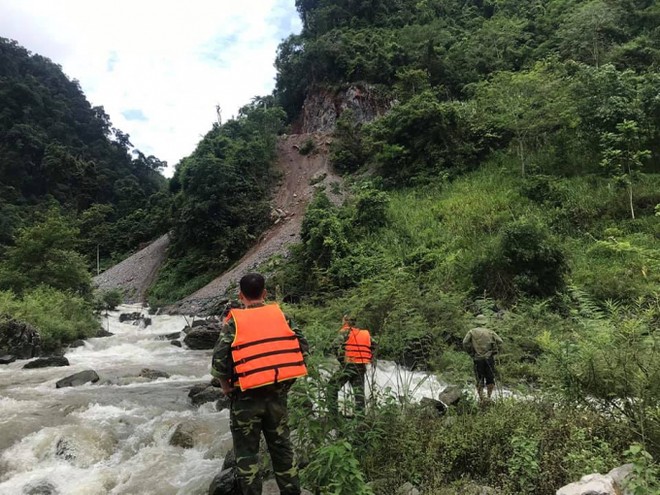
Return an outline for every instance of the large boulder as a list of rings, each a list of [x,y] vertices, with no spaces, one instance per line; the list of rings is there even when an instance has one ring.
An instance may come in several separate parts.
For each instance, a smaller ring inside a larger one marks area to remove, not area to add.
[[[29,359],[41,355],[41,337],[37,329],[27,323],[5,316],[0,316],[0,355],[12,355],[19,359]]]
[[[211,322],[204,326],[195,327],[187,333],[183,341],[190,349],[197,350],[204,350],[213,349],[217,341],[220,334],[221,328],[219,322]]]
[[[39,358],[24,365],[22,369],[29,369],[49,367],[54,367],[69,366],[69,362],[68,359],[62,356],[50,356],[48,357]]]
[[[234,469],[225,469],[214,477],[209,488],[209,495],[232,495],[239,493],[236,479]]]
[[[86,370],[66,377],[56,382],[56,388],[61,388],[65,387],[78,386],[89,382],[94,383],[98,382],[100,378],[96,372],[92,370]]]
[[[16,361],[16,356],[10,355],[2,355],[4,356],[0,356],[0,365],[6,365]]]
[[[565,486],[556,491],[556,495],[629,495],[624,489],[624,481],[631,474],[633,467],[631,463],[611,470],[608,474],[602,475],[597,473],[584,476],[577,482]]]
[[[170,445],[175,446],[181,447],[185,449],[189,449],[194,447],[194,428],[191,424],[181,423],[177,425],[177,426],[169,442]]]

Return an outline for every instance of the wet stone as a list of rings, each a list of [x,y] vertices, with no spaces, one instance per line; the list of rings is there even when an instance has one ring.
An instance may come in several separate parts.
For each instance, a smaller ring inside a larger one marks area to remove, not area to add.
[[[194,437],[193,439],[194,428],[189,424],[180,423],[176,428],[169,442],[171,444],[169,445],[181,447],[185,449],[194,448]]]
[[[139,374],[140,377],[147,378],[153,380],[160,378],[169,378],[170,376],[169,374],[163,371],[144,368]]]
[[[66,387],[77,386],[82,385],[89,382],[94,383],[98,382],[100,378],[96,372],[92,370],[86,370],[66,377],[56,382],[56,388],[61,388]]]
[[[74,460],[76,456],[74,448],[71,445],[66,439],[60,438],[56,445],[56,456],[65,460],[70,461]]]
[[[141,312],[134,312],[132,313],[124,313],[120,314],[119,318],[119,322],[122,323],[126,321],[133,321],[138,320],[143,317]]]
[[[101,329],[96,333],[95,337],[99,338],[102,337],[109,337],[114,335],[114,334],[108,331]]]
[[[41,481],[34,484],[29,484],[24,487],[23,491],[23,495],[58,495],[59,492],[56,489],[54,485],[47,481]]]
[[[16,356],[10,355],[3,355],[5,356],[0,356],[0,365],[6,365],[16,361]]]
[[[68,359],[62,356],[50,356],[48,357],[39,358],[24,365],[22,369],[31,369],[49,367],[54,367],[69,366],[69,362]]]
[[[85,345],[85,341],[81,339],[79,339],[72,342],[67,346],[70,348],[74,348],[81,347]]]
[[[170,343],[170,344],[180,348],[182,347],[182,343],[178,340],[172,340]]]
[[[157,338],[161,340],[174,340],[179,338],[181,334],[181,332],[175,332],[167,334],[159,335]]]

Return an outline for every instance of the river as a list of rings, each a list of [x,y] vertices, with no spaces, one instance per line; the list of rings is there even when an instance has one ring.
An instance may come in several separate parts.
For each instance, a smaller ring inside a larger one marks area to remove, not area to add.
[[[147,310],[137,305],[124,305],[101,319],[103,326],[115,335],[109,337],[88,339],[83,347],[70,349],[66,354],[71,366],[23,370],[24,360],[0,367],[0,495],[42,494],[75,495],[127,494],[144,495],[206,495],[211,480],[220,471],[224,456],[231,446],[228,411],[217,412],[213,402],[194,408],[186,395],[193,384],[210,381],[210,351],[194,351],[176,347],[158,337],[181,330],[187,325],[183,316],[152,316],[152,325],[142,328],[118,321],[119,313]],[[380,362],[371,376],[380,393],[434,397],[443,387],[434,378],[424,374],[407,372],[390,363]],[[85,369],[94,369],[100,377],[99,383],[59,389],[55,389],[55,381]],[[194,447],[187,449],[170,445],[169,440],[180,423],[192,426]],[[137,376],[144,367],[168,372],[171,378],[149,381]],[[40,486],[52,491],[37,491]]]

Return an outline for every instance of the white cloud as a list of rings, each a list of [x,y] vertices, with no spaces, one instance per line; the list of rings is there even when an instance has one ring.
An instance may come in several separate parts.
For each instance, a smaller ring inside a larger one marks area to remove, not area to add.
[[[270,93],[273,89],[275,72],[273,65],[277,46],[281,39],[301,28],[292,0],[191,0],[187,2],[155,0],[117,0],[110,2],[83,0],[3,0],[0,4],[0,36],[15,39],[29,50],[46,56],[62,66],[69,77],[78,79],[92,105],[103,105],[115,126],[130,134],[132,143],[147,154],[154,154],[170,164],[167,174],[171,175],[174,165],[183,157],[191,153],[199,140],[210,128],[216,117],[215,105],[221,105],[226,120],[254,96]],[[146,120],[130,118],[140,112]]]

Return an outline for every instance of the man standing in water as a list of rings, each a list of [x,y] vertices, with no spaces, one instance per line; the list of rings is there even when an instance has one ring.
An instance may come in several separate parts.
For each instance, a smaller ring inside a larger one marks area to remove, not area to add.
[[[329,413],[333,417],[338,417],[338,396],[339,392],[346,382],[350,382],[355,398],[355,412],[364,414],[365,406],[365,378],[367,365],[373,361],[373,344],[369,330],[356,328],[354,318],[348,314],[344,314],[342,326],[335,344],[337,358],[340,363],[340,370],[329,380],[327,401]]]
[[[219,380],[223,390],[231,399],[230,424],[237,463],[237,479],[241,495],[260,495],[262,491],[258,454],[261,434],[263,432],[271,458],[275,476],[281,495],[299,495],[301,491],[297,471],[293,464],[293,452],[289,436],[287,400],[287,393],[294,380],[307,374],[304,357],[308,349],[307,341],[291,320],[285,316],[277,304],[266,305],[264,301],[266,294],[264,277],[256,273],[250,273],[241,278],[239,297],[245,309],[232,309],[225,320],[225,324],[214,350],[211,374]]]
[[[485,383],[487,390],[487,397],[490,401],[494,388],[495,382],[495,362],[494,357],[498,352],[503,343],[502,339],[493,331],[485,327],[489,321],[484,315],[480,314],[475,319],[476,327],[468,331],[463,341],[463,346],[473,359],[477,391],[481,403],[484,399],[483,390]]]

